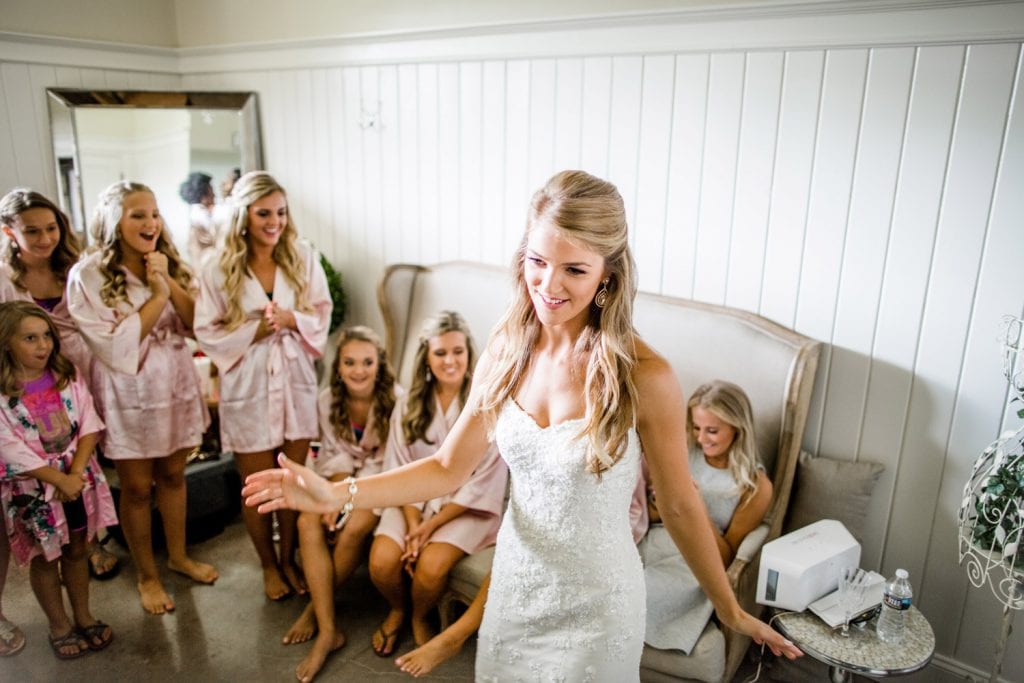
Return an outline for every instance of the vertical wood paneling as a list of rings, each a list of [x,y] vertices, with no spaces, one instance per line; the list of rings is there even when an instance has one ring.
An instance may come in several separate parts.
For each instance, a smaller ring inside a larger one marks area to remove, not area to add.
[[[941,495],[942,501],[956,501],[968,476],[965,471],[984,447],[1002,428],[1000,416],[994,421],[991,408],[1006,399],[1006,387],[1000,353],[992,341],[1002,316],[1008,313],[1021,314],[1021,257],[1024,253],[1024,237],[1020,217],[1024,215],[1024,147],[1024,78],[1018,53],[1013,100],[997,176],[977,287],[975,294],[962,375],[952,422],[949,450],[956,457],[958,465],[947,470]],[[932,593],[959,597],[961,591],[966,591],[961,627],[955,637],[955,657],[983,668],[990,662],[985,655],[994,652],[998,632],[989,587],[975,589],[964,582],[965,570],[950,573],[949,568],[956,559],[937,553],[940,540],[934,538],[924,581]],[[1004,672],[1024,672],[1024,654],[1020,645],[1024,642],[1018,629],[1011,637],[1004,662]]]
[[[859,454],[862,459],[883,463],[886,467],[876,488],[875,505],[868,510],[867,527],[884,529],[887,538],[892,512],[892,501],[904,438],[913,441],[917,435],[905,431],[905,421],[923,309],[947,162],[964,52],[960,46],[922,48],[917,52],[894,207],[877,316]],[[891,562],[879,565],[889,574],[895,568]]]
[[[767,220],[772,183],[781,90],[783,59],[781,52],[747,54],[746,61],[735,190],[725,303],[744,310],[757,311],[764,263],[764,249],[767,231]]]
[[[800,273],[804,255],[804,238],[819,108],[824,54],[818,51],[787,53],[782,93],[778,142],[765,255],[765,264],[759,313],[792,328],[794,321]]]
[[[5,93],[12,93],[5,98],[12,149],[11,157],[16,173],[17,182],[38,187],[45,188],[44,178],[51,173],[40,154],[37,138],[37,130],[40,126],[40,121],[37,117],[34,103],[37,95],[32,85],[28,65],[5,63],[0,66],[0,77],[3,81]]]
[[[481,160],[481,208],[480,229],[483,233],[481,257],[483,261],[496,264],[505,264],[509,258],[504,241],[506,217],[505,192],[505,176],[506,172],[505,155],[506,105],[505,62],[491,61],[483,63],[481,117],[482,121]]]
[[[553,151],[554,160],[551,167],[555,171],[580,168],[581,123],[583,95],[583,59],[577,58],[557,59],[556,72],[556,94]]]
[[[13,118],[16,114],[16,104],[19,99],[27,95],[24,91],[17,90],[14,84],[8,84],[3,75],[5,65],[0,65],[0,94],[3,104],[0,108],[0,129],[3,133],[0,137],[0,158],[3,162],[0,166],[0,187],[5,193],[9,188],[28,183],[27,178],[19,173],[14,149]]]
[[[633,234],[634,254],[637,265],[640,289],[659,291],[662,275],[663,250],[668,189],[668,175],[670,148],[675,62],[671,55],[644,58],[640,131],[639,160],[637,174],[637,205],[635,222],[629,226]]]
[[[884,563],[908,568],[912,576],[923,576],[929,551],[942,558],[949,558],[955,533],[950,506],[960,502],[940,499],[943,470],[956,466],[956,454],[949,451],[950,427],[984,238],[1017,54],[1016,45],[973,46],[968,52],[957,111],[916,359],[904,441],[897,476]],[[929,592],[928,582],[924,582],[922,606],[946,610],[948,596]],[[937,646],[948,652],[954,645],[952,632],[937,633]],[[933,501],[934,515],[920,514],[921,500]],[[946,538],[932,538],[941,529]]]
[[[582,113],[580,130],[581,158],[580,168],[599,177],[608,177],[608,145],[610,121],[612,70],[612,59],[607,57],[585,58],[583,65]]]
[[[460,64],[459,111],[459,181],[460,231],[458,243],[459,259],[481,261],[483,234],[481,195],[481,174],[482,170],[481,147],[482,125],[481,121],[482,91],[482,65],[479,61]]]
[[[506,71],[506,118],[505,161],[505,224],[503,234],[504,240],[503,249],[506,259],[510,260],[521,239],[529,200],[535,188],[528,184],[529,115],[530,79],[529,63],[523,59],[507,62]]]
[[[610,127],[608,139],[608,169],[607,178],[616,184],[625,202],[628,225],[636,225],[636,205],[638,157],[640,132],[640,107],[642,99],[643,67],[642,57],[613,57],[612,66],[610,117]],[[635,241],[635,233],[631,238],[631,246]]]
[[[707,92],[707,108],[700,202],[692,291],[694,299],[719,304],[724,302],[731,237],[735,185],[745,61],[741,53],[712,54]]]
[[[389,65],[380,67],[379,72],[380,123],[379,133],[381,150],[381,179],[380,183],[381,203],[381,223],[382,249],[377,261],[379,268],[383,269],[385,257],[400,259],[403,206],[394,199],[402,196],[401,180],[402,154],[399,138],[399,100],[397,67]]]
[[[369,66],[360,69],[360,100],[362,119],[363,160],[365,209],[364,235],[366,252],[365,259],[366,276],[362,284],[370,293],[375,291],[376,273],[382,272],[384,261],[382,174],[382,153],[383,121],[381,116],[380,71],[383,67]]]
[[[328,106],[327,69],[316,69],[310,73],[310,128],[315,142],[309,152],[313,158],[310,191],[312,201],[308,209],[315,223],[316,233],[314,243],[318,250],[329,258],[333,258],[334,249],[333,201],[329,172],[330,166],[330,128],[328,124]]]
[[[400,183],[400,194],[390,200],[400,206],[400,248],[393,260],[397,262],[416,262],[420,252],[420,216],[421,196],[419,171],[420,143],[419,138],[418,79],[417,66],[409,64],[403,64],[398,67],[398,143]]]
[[[915,52],[907,48],[873,50],[869,63],[856,167],[852,181],[849,215],[832,339],[833,344],[827,389],[823,403],[822,453],[834,457],[858,459],[860,435],[863,427],[868,378],[871,370],[871,356],[896,189]],[[868,525],[862,540],[864,566],[878,566],[885,532],[880,525]],[[844,434],[844,439],[837,439],[836,434]]]
[[[439,257],[444,260],[458,257],[460,253],[460,204],[461,196],[458,171],[459,161],[460,128],[458,95],[459,87],[459,64],[446,63],[438,65],[438,110],[439,202],[440,230]]]
[[[427,264],[436,262],[442,259],[440,244],[441,230],[439,221],[440,213],[439,204],[438,77],[437,65],[431,64],[419,65],[417,77],[419,125],[418,129],[420,180],[420,261]]]
[[[361,70],[357,67],[342,68],[344,128],[346,134],[345,157],[349,192],[348,214],[349,250],[345,260],[349,294],[352,301],[352,321],[371,320],[371,294],[374,290],[373,275],[367,265],[369,257],[367,239],[366,174],[364,159],[365,132],[361,126],[363,107],[362,99]]]
[[[348,131],[345,116],[344,82],[341,68],[331,68],[326,75],[328,105],[329,157],[329,193],[331,200],[331,251],[327,257],[336,268],[340,268],[342,264],[348,265],[347,258],[351,249],[351,234],[348,208],[351,203],[351,186],[348,179],[348,167],[345,162],[349,147],[347,143]],[[351,272],[343,269],[343,282],[347,288],[351,277]],[[350,311],[347,317],[351,320],[353,317]]]
[[[532,60],[529,72],[529,121],[528,166],[527,185],[531,191],[539,187],[557,170],[554,166],[556,65],[555,59]]]
[[[56,183],[55,164],[50,127],[46,89],[55,85],[57,81],[55,69],[50,65],[33,65],[29,66],[29,78],[32,95],[30,99],[35,131],[34,140],[38,157],[43,170],[37,189],[48,197],[56,198],[58,194]]]
[[[666,210],[665,251],[661,291],[665,294],[689,298],[692,294],[701,190],[701,172],[704,154],[704,135],[707,107],[707,93],[710,63],[710,57],[706,55],[686,55],[677,57],[674,93],[668,204]]]

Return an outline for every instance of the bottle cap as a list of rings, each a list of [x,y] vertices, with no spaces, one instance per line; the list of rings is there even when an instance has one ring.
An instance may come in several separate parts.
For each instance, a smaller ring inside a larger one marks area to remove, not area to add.
[[[897,577],[902,579],[906,579],[909,577],[909,573],[904,569],[897,569],[895,573]]]

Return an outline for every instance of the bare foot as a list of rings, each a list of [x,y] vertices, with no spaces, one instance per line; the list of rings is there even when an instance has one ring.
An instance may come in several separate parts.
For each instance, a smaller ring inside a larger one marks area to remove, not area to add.
[[[263,572],[264,588],[267,598],[273,601],[278,601],[283,600],[289,597],[294,593],[280,572],[276,567],[264,567]]]
[[[168,569],[184,575],[190,578],[195,582],[209,585],[213,584],[218,578],[219,574],[215,568],[211,565],[193,560],[187,556],[180,560],[168,560]]]
[[[396,663],[400,670],[415,677],[425,675],[430,672],[440,664],[454,656],[459,652],[465,641],[451,635],[447,631],[443,631],[425,644],[410,652],[397,658]]]
[[[157,579],[139,581],[137,585],[140,595],[142,606],[149,614],[160,615],[175,609],[174,603],[166,592],[161,582]]]
[[[317,637],[311,650],[296,668],[296,679],[303,683],[309,683],[322,668],[328,655],[342,647],[346,641],[344,634],[340,632],[332,634],[321,632]]]
[[[303,574],[295,564],[288,562],[283,562],[281,569],[285,579],[294,591],[299,595],[304,595],[308,592]]]
[[[295,644],[305,642],[311,639],[316,631],[317,625],[314,608],[311,602],[306,607],[302,613],[291,626],[282,639],[282,644]]]
[[[385,619],[372,636],[372,646],[374,651],[378,656],[385,657],[390,656],[394,651],[397,644],[398,634],[404,621],[404,612],[392,609]]]
[[[414,640],[417,646],[423,646],[437,635],[426,619],[413,616],[411,620],[411,627]]]

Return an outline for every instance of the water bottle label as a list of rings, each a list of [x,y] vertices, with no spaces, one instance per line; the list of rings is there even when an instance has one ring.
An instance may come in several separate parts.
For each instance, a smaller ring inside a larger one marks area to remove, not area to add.
[[[902,611],[910,608],[912,602],[911,598],[900,598],[887,593],[883,597],[885,605],[893,609]]]

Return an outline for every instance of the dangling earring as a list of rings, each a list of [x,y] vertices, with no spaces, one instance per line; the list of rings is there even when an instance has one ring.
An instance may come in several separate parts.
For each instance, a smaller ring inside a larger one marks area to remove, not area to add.
[[[599,308],[603,308],[607,303],[609,294],[608,285],[611,278],[606,278],[601,282],[601,287],[596,294],[594,300],[595,305]]]
[[[433,376],[431,371],[429,367],[427,367],[425,371],[425,378],[428,383],[432,380]]]

